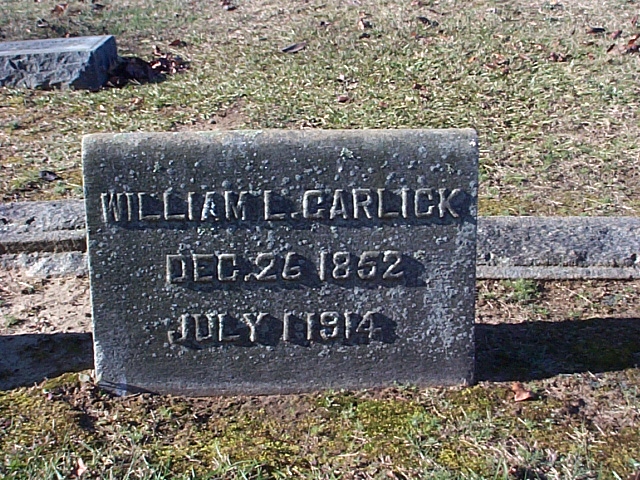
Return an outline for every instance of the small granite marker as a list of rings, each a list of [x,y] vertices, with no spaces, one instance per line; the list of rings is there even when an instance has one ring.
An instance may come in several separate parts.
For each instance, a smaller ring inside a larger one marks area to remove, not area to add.
[[[478,140],[472,130],[317,131],[266,131],[162,134],[110,134],[86,136],[82,144],[94,332],[96,373],[101,385],[118,393],[151,392],[190,395],[296,392],[327,388],[365,388],[398,384],[437,385],[473,383],[474,369],[474,316]]]
[[[13,87],[40,88],[44,89],[66,87],[95,90],[103,86],[108,79],[108,71],[118,60],[115,38],[111,36],[92,36],[54,39],[8,42],[0,43],[0,86]]]

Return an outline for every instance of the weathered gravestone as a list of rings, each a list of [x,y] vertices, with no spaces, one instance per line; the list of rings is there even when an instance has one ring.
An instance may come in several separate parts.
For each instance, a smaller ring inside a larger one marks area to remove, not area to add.
[[[91,135],[84,138],[83,153],[96,370],[101,385],[121,393],[141,391],[191,395],[298,392],[324,388],[361,388],[406,383],[421,385],[473,382],[477,153],[476,134],[470,130],[397,130],[393,131],[251,131],[204,133]]]
[[[47,88],[70,87],[77,89],[99,89],[108,79],[108,71],[117,61],[117,48],[114,36],[81,37],[9,42],[0,43],[0,86],[35,88]]]

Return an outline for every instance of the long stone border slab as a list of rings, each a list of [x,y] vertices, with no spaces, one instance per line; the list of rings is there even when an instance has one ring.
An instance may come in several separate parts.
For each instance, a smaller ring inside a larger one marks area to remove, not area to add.
[[[479,217],[478,222],[477,279],[640,279],[640,218],[634,217]],[[78,200],[47,202],[32,202],[0,204],[0,254],[25,254],[39,252],[72,252],[86,250],[84,208],[83,202]],[[39,253],[40,262],[44,256]]]

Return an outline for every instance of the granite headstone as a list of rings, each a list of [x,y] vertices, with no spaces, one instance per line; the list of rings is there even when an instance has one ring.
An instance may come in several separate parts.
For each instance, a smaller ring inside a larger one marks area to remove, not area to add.
[[[164,134],[103,134],[86,136],[82,142],[96,369],[100,385],[122,394],[143,391],[190,395],[297,392],[328,388],[362,388],[404,384],[427,385],[467,384],[474,381],[474,315],[478,140],[473,130],[272,131],[268,130]]]
[[[109,69],[118,62],[116,43],[114,36],[91,36],[66,38],[8,42],[0,43],[0,86],[50,89],[64,87],[95,90],[103,86],[108,79]]]

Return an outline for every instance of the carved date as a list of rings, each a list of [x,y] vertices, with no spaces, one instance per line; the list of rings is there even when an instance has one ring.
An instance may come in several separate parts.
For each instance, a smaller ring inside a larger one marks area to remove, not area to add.
[[[272,252],[260,252],[254,258],[245,259],[234,253],[205,254],[195,253],[189,255],[179,254],[166,256],[166,283],[171,284],[178,284],[186,282],[205,283],[217,282],[223,284],[246,282],[254,282],[267,283],[282,280],[290,282],[318,279],[322,281],[347,281],[353,279],[365,281],[392,281],[404,278],[403,255],[400,251],[392,250],[378,251],[370,250],[358,254],[345,251],[329,252],[321,251],[315,268],[308,267],[313,263],[294,252],[279,254]]]

